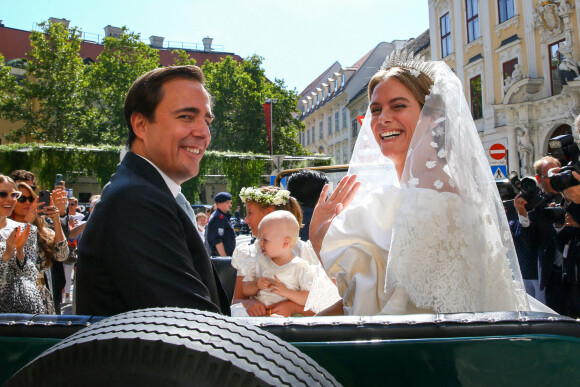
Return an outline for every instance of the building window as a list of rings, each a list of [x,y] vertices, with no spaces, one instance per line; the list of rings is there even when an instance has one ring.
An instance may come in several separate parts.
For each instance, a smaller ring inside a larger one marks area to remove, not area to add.
[[[343,148],[343,163],[346,164],[349,162],[348,157],[348,148],[349,147],[345,146]]]
[[[339,164],[340,164],[340,147],[341,146],[337,145],[335,147],[335,162]]]
[[[311,133],[312,140],[310,141],[314,144],[315,142],[315,130],[313,126]]]
[[[347,117],[346,110],[344,107],[342,110],[342,126],[343,128],[347,127]]]
[[[511,18],[514,16],[514,1],[512,0],[498,0],[499,24],[500,23],[502,23]]]
[[[310,129],[307,129],[307,139],[306,137],[307,141],[307,145],[310,145]]]
[[[337,77],[334,81],[334,87],[335,85],[334,91],[335,93],[338,89],[338,79]]]
[[[478,75],[470,80],[470,87],[471,107],[472,115],[474,119],[482,118],[483,114],[482,105],[482,96],[481,79],[481,75]]]
[[[353,138],[358,136],[358,121],[359,120],[355,119],[351,121],[352,136]]]
[[[559,66],[563,59],[562,55],[559,50],[559,48],[566,44],[565,38],[561,40],[550,45],[549,46],[550,63],[551,83],[551,87],[552,95],[560,94],[562,89],[562,85],[561,74],[559,70]]]
[[[338,109],[335,113],[334,121],[335,125],[335,132],[338,132],[339,130],[339,122],[340,124],[339,118],[339,114]]]
[[[502,67],[503,71],[503,79],[505,85],[505,81],[508,76],[509,76],[510,78],[514,71],[516,63],[517,64],[518,64],[518,60],[519,59],[515,58],[511,60],[504,63],[503,63]]]
[[[320,103],[320,94],[317,94],[316,97],[317,101],[317,105],[321,104]]]
[[[466,0],[467,23],[467,27],[468,43],[473,41],[480,37],[479,27],[478,12],[478,0]]]
[[[345,74],[343,74],[345,73],[341,74],[341,87],[344,87],[345,81]]]
[[[441,40],[442,58],[444,58],[451,54],[451,44],[450,21],[450,17],[449,13],[447,13],[440,18]]]
[[[319,139],[323,139],[324,138],[323,135],[323,123],[322,120],[319,124]]]

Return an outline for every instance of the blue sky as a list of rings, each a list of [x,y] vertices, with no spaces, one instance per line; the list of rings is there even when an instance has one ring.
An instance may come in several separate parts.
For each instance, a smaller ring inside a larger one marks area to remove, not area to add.
[[[206,36],[214,38],[213,44],[223,46],[224,51],[233,52],[243,57],[256,54],[264,58],[263,66],[269,79],[284,79],[287,86],[300,92],[323,71],[337,60],[344,66],[350,66],[380,42],[415,37],[428,28],[428,9],[427,0],[333,0],[204,0],[168,0],[164,1],[136,0],[67,1],[63,0],[28,0],[14,1],[2,0],[0,7],[0,18],[7,27],[29,30],[37,23],[51,17],[66,18],[75,26],[88,33],[103,34],[103,28],[108,25],[120,27],[124,26],[146,38],[152,35],[163,36],[165,40],[198,43]]]

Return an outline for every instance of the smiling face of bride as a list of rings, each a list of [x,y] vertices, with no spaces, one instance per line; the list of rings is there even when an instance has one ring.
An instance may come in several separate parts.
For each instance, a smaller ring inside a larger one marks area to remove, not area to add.
[[[393,160],[400,178],[404,167],[406,156],[426,98],[430,87],[433,83],[429,77],[422,73],[417,76],[413,75],[409,70],[400,68],[393,68],[386,71],[381,71],[374,75],[369,83],[369,95],[371,118],[371,129],[383,155]]]
[[[395,78],[388,78],[387,80],[380,83],[374,89],[370,103],[371,121],[371,126],[375,139],[381,149],[382,154],[391,159],[399,172],[399,165],[402,171],[409,146],[419,119],[421,111],[421,107],[419,103],[409,90],[399,81]]]

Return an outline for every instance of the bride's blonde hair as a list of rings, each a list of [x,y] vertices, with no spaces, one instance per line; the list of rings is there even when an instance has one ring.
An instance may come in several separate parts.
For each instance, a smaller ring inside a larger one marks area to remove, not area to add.
[[[369,102],[372,98],[372,95],[377,85],[391,78],[395,78],[407,88],[417,100],[422,108],[425,103],[426,96],[430,93],[430,88],[434,83],[432,79],[423,72],[419,72],[418,77],[412,74],[411,70],[400,67],[394,67],[387,70],[381,70],[376,73],[369,82],[368,89],[368,94]]]

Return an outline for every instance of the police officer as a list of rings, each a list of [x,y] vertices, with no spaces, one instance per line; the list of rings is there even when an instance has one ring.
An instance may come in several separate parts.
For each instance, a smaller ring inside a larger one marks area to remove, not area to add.
[[[212,256],[231,256],[236,246],[236,237],[235,232],[230,222],[231,215],[229,212],[232,205],[231,203],[232,195],[226,192],[221,192],[214,196],[214,200],[217,208],[212,215],[206,228],[206,239],[210,247]]]

